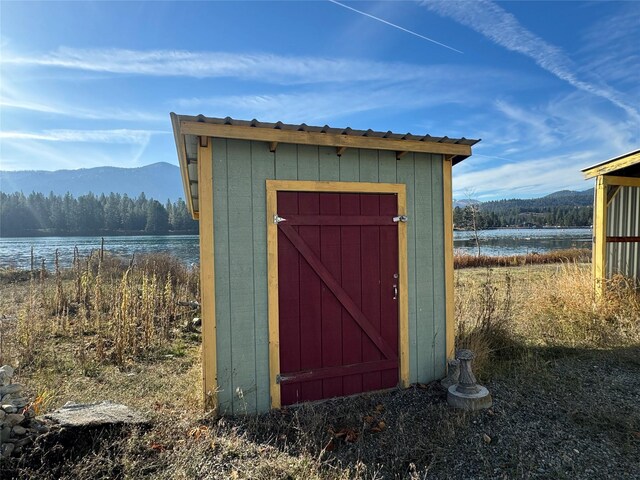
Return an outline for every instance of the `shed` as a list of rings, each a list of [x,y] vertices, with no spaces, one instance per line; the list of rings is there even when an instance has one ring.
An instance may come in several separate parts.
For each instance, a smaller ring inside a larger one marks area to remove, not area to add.
[[[263,412],[281,406],[431,381],[445,376],[447,358],[454,354],[452,166],[470,156],[475,140],[288,124],[170,114],[187,202],[193,218],[199,219],[203,350],[203,381],[206,404],[222,414]]]
[[[621,274],[640,282],[640,149],[605,161],[582,170],[586,178],[596,178],[594,201],[593,246],[593,273],[596,292],[602,293],[606,280],[617,274]]]

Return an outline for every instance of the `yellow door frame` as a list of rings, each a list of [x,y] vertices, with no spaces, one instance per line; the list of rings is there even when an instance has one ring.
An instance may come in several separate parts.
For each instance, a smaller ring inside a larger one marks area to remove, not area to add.
[[[273,217],[277,214],[277,192],[282,191],[349,193],[388,193],[397,195],[398,215],[406,215],[406,188],[405,184],[324,181],[271,180],[266,180],[267,249],[268,259],[268,313],[269,335],[269,364],[271,408],[281,408],[281,390],[276,378],[280,372],[279,315],[278,292],[278,229]],[[401,386],[405,387],[409,386],[409,352],[408,299],[407,240],[407,224],[399,221],[398,227],[399,309],[399,373]]]

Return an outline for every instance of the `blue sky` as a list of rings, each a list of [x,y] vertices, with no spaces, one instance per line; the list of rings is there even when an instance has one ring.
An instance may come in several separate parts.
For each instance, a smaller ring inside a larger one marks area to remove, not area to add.
[[[0,170],[78,168],[105,165],[132,167],[162,161],[177,164],[168,112],[336,126],[454,137],[482,138],[472,157],[454,168],[454,196],[487,199],[537,196],[561,189],[587,189],[592,183],[583,181],[579,169],[639,147],[640,143],[640,2],[492,2],[483,0],[468,2],[137,2],[0,2],[0,150]]]

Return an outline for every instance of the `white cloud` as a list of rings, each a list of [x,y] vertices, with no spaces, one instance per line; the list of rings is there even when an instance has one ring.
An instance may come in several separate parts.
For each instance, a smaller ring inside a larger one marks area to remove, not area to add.
[[[114,129],[115,130],[82,130],[60,129],[54,129],[37,132],[5,131],[0,131],[0,139],[4,140],[21,141],[71,142],[78,142],[82,143],[87,142],[117,144],[147,144],[152,134],[169,134],[169,132],[146,130]]]
[[[635,121],[640,121],[640,114],[635,105],[627,103],[623,95],[603,82],[589,82],[579,78],[576,73],[577,68],[568,56],[559,48],[547,42],[522,26],[514,16],[506,11],[501,7],[487,0],[474,0],[472,1],[422,1],[423,5],[442,16],[450,17],[455,21],[467,26],[480,33],[495,43],[509,50],[520,53],[534,60],[537,65],[578,89],[608,100],[628,113]]]

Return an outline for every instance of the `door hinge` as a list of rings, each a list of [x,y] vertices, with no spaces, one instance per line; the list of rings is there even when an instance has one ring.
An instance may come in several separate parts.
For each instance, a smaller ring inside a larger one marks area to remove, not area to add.
[[[273,217],[273,223],[278,224],[281,222],[287,221],[286,220],[286,219],[275,214]]]
[[[275,383],[278,384],[282,383],[281,382],[281,375],[279,374],[277,374],[275,379]]]
[[[399,215],[401,216],[397,216],[393,217],[393,221],[397,223],[400,222],[404,223],[408,221],[408,217],[405,215]]]

